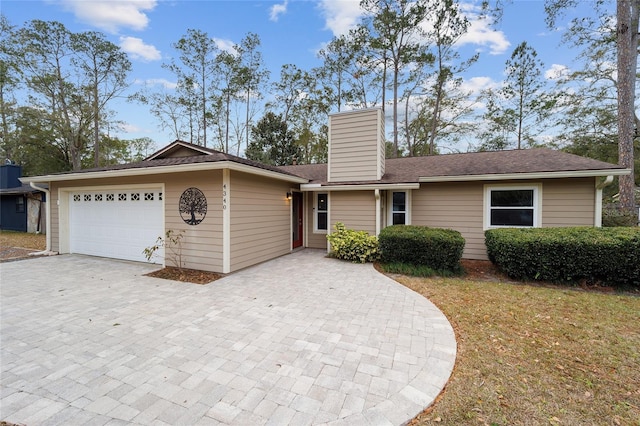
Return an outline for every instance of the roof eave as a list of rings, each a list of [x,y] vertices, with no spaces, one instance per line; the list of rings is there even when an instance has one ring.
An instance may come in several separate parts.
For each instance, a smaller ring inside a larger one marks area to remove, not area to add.
[[[334,185],[312,184],[302,184],[300,187],[301,191],[317,191],[359,191],[380,189],[381,190],[405,190],[420,189],[420,183],[385,183],[363,184],[356,184],[338,184]]]
[[[216,162],[209,162],[162,166],[136,168],[90,172],[48,175],[31,177],[23,177],[19,180],[24,183],[37,182],[59,182],[77,180],[85,180],[118,177],[126,177],[172,173],[215,170],[228,169],[299,184],[309,183],[307,179],[276,172],[230,161],[220,161]]]
[[[497,180],[517,180],[546,179],[590,177],[617,176],[626,175],[631,173],[631,169],[599,169],[597,170],[565,171],[547,172],[512,173],[500,174],[461,175],[447,176],[442,176],[420,177],[419,182],[423,183],[446,182],[478,181]]]

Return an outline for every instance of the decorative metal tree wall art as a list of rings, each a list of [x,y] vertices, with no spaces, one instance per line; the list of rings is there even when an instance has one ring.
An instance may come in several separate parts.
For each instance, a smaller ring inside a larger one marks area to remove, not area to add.
[[[179,206],[179,212],[184,222],[190,225],[198,225],[205,218],[207,211],[207,201],[203,192],[197,188],[192,187],[185,190],[180,197]]]

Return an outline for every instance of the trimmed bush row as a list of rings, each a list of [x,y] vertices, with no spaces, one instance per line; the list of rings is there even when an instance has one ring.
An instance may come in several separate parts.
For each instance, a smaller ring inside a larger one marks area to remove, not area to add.
[[[414,265],[423,265],[438,271],[457,271],[460,267],[460,261],[464,247],[465,241],[459,232],[448,229],[430,228],[421,226],[403,225],[385,227],[379,234],[379,246],[382,263],[406,263]]]
[[[640,287],[640,228],[621,227],[611,228],[570,227],[566,228],[506,229],[489,230],[484,233],[489,259],[512,278],[538,280],[557,282],[574,282],[585,280],[591,283],[602,282],[608,285],[619,286],[630,285]]]

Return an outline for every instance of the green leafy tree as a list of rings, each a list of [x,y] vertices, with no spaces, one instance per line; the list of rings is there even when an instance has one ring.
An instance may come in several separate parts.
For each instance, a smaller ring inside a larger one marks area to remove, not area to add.
[[[260,49],[261,41],[258,35],[250,32],[243,39],[235,48],[239,55],[240,63],[237,77],[238,85],[244,93],[245,99],[245,120],[244,124],[245,136],[245,142],[248,144],[253,115],[255,114],[255,102],[263,98],[261,90],[265,85],[269,78],[270,73],[265,66]],[[241,143],[239,135],[237,147],[239,154]]]
[[[302,157],[302,152],[300,148],[294,141],[294,135],[288,128],[287,124],[282,115],[268,111],[261,120],[260,119],[252,129],[252,141],[248,146],[245,153],[246,158],[268,164],[279,166],[286,165],[290,165]]]
[[[393,119],[393,138],[394,152],[398,152],[398,122],[399,118],[398,109],[399,96],[403,73],[413,64],[422,61],[426,58],[423,33],[421,25],[428,17],[430,8],[425,0],[410,1],[406,0],[361,0],[361,6],[366,13],[365,25],[370,35],[369,42],[372,49],[378,52],[382,65],[382,91],[386,90],[387,76],[387,68],[391,73],[391,80]],[[385,104],[385,98],[383,93],[383,104]]]
[[[82,158],[89,143],[89,131],[91,123],[91,106],[88,100],[90,96],[86,87],[78,83],[78,70],[72,67],[71,60],[75,54],[71,40],[71,33],[61,23],[33,20],[17,31],[16,40],[20,47],[19,65],[24,73],[27,87],[32,95],[29,102],[38,108],[49,111],[56,136],[64,140],[62,144],[68,147],[70,161],[74,170],[80,169]]]
[[[82,84],[89,96],[91,113],[93,146],[94,150],[94,166],[98,167],[100,156],[100,135],[108,103],[123,92],[129,86],[127,78],[131,70],[131,62],[121,48],[107,40],[103,33],[96,32],[85,32],[71,35],[72,48],[75,54],[71,62],[79,71],[84,80]]]
[[[163,66],[174,73],[178,79],[178,101],[186,109],[189,122],[189,128],[190,142],[202,145],[206,147],[208,142],[207,130],[210,126],[210,119],[216,115],[212,110],[211,99],[217,85],[217,57],[219,50],[214,40],[207,33],[200,30],[189,29],[186,34],[173,44],[174,49],[178,52],[178,61],[174,60]]]
[[[637,78],[638,34],[640,14],[640,0],[616,0],[615,20],[610,19],[612,12],[609,8],[613,3],[602,0],[593,1],[592,7],[600,19],[599,22],[585,17],[575,19],[570,22],[569,40],[573,43],[583,46],[589,46],[589,41],[594,30],[601,26],[600,22],[615,21],[615,27],[610,31],[601,31],[614,43],[606,43],[616,56],[616,80],[615,78],[618,151],[618,163],[632,170],[631,175],[621,176],[619,180],[620,198],[620,205],[626,210],[631,211],[635,203],[634,190],[634,172],[636,160],[635,133],[634,129],[640,128],[640,121],[635,111],[636,85]],[[545,0],[545,7],[547,14],[547,26],[554,28],[558,19],[581,2],[574,0]]]
[[[489,133],[483,134],[490,139],[484,141],[484,147],[491,146],[502,149],[511,145],[511,133],[515,133],[515,145],[517,149],[522,149],[524,145],[531,146],[536,144],[536,136],[541,132],[542,124],[549,116],[555,104],[555,97],[550,95],[546,89],[546,83],[542,75],[543,63],[537,57],[537,52],[525,42],[521,42],[514,50],[511,56],[506,62],[504,85],[497,92],[489,91],[487,95],[487,110],[485,117],[489,123]]]

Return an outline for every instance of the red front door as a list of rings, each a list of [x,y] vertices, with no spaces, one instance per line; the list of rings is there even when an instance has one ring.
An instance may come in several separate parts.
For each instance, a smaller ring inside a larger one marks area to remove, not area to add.
[[[295,191],[292,195],[292,244],[293,248],[301,247],[303,244],[303,194]]]

